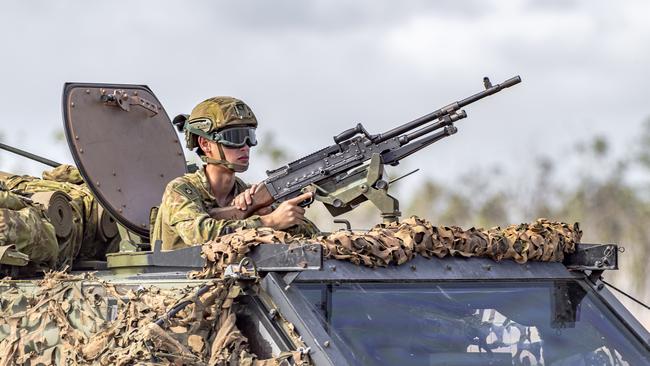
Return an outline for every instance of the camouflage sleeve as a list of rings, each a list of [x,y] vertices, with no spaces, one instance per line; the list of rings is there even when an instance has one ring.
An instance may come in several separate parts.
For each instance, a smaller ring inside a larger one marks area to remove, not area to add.
[[[224,233],[240,228],[254,228],[262,226],[259,216],[255,215],[243,220],[222,220],[214,219],[210,216],[202,202],[198,193],[193,185],[183,182],[173,181],[168,187],[164,195],[161,207],[166,207],[167,222],[186,244],[191,245],[203,243],[207,242]]]

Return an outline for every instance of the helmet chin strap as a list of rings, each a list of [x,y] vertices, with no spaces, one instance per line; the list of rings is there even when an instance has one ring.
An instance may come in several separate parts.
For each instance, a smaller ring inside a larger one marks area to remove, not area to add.
[[[217,143],[218,150],[220,155],[220,159],[214,159],[209,157],[205,155],[201,156],[201,160],[207,164],[220,165],[225,167],[233,172],[237,172],[240,173],[246,171],[249,165],[238,164],[230,162],[225,159],[225,154],[223,151],[221,144]]]

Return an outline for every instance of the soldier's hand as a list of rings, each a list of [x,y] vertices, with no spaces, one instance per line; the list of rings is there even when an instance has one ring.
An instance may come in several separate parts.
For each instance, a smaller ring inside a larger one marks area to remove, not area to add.
[[[279,230],[285,229],[294,225],[301,223],[304,219],[305,209],[299,206],[300,203],[311,198],[314,193],[308,192],[301,195],[283,202],[270,214],[260,217],[263,225],[269,227]]]
[[[243,192],[236,196],[232,201],[231,206],[234,206],[243,211],[247,210],[248,206],[250,206],[253,202],[252,197],[260,186],[259,184],[253,184]]]
[[[261,208],[253,213],[256,215],[261,216],[267,215],[273,212],[273,210],[272,206],[269,206]]]

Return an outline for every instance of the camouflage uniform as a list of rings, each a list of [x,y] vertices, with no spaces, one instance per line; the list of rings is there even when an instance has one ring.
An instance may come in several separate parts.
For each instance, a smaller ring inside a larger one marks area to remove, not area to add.
[[[15,249],[29,256],[30,262],[38,266],[53,267],[57,261],[59,249],[54,228],[45,215],[42,209],[25,197],[7,190],[3,181],[0,187],[0,248],[15,245]]]
[[[217,220],[210,217],[209,210],[218,207],[215,197],[211,194],[209,184],[203,167],[194,173],[187,174],[171,181],[167,186],[163,195],[161,206],[157,210],[155,222],[151,234],[151,241],[162,240],[162,249],[167,250],[178,249],[192,245],[204,243],[227,231],[239,228],[255,228],[261,226],[260,216],[255,215],[243,220]],[[245,190],[247,185],[237,178],[234,187],[233,197]]]
[[[4,216],[0,220],[0,226],[4,220],[11,220],[11,226],[20,232],[8,237],[4,240],[20,240],[14,243],[19,251],[29,255],[31,262],[48,262],[51,257],[55,261],[47,266],[54,269],[61,269],[71,265],[78,256],[88,259],[101,259],[109,246],[108,242],[101,238],[98,232],[99,212],[99,206],[81,177],[77,168],[69,165],[62,165],[54,169],[43,173],[43,180],[33,176],[5,175],[3,183],[10,192],[2,197],[0,201],[9,200],[15,201],[15,197],[31,197],[34,193],[45,192],[64,192],[70,199],[69,203],[72,210],[71,229],[65,236],[60,237],[55,234],[53,241],[49,229],[54,227],[41,205],[32,204],[20,214],[4,212]],[[0,202],[0,207],[5,207],[7,203]],[[38,215],[43,223],[35,219]],[[55,255],[50,254],[54,249]]]
[[[219,207],[215,197],[211,194],[209,184],[203,167],[196,172],[172,180],[167,186],[164,193],[161,206],[154,210],[155,222],[152,226],[151,241],[162,240],[162,248],[167,251],[205,243],[214,239],[218,236],[242,228],[247,229],[261,227],[262,223],[258,215],[254,215],[244,220],[235,220],[213,219],[209,214],[209,210]],[[306,219],[303,224],[294,226],[287,231],[295,235],[310,237],[320,232],[315,225]],[[244,191],[248,186],[241,180],[236,178],[233,194],[233,197]]]

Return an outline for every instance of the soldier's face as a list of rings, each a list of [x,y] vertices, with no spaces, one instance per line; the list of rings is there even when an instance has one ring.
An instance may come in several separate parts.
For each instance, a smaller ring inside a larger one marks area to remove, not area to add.
[[[223,151],[225,155],[224,159],[232,163],[248,166],[249,162],[249,158],[250,148],[247,144],[242,147],[238,148],[230,148],[222,145]]]
[[[249,163],[250,146],[246,145],[236,148],[231,148],[221,145],[225,156],[222,157],[219,151],[218,144],[202,137],[199,137],[198,142],[205,155],[211,158],[219,160],[226,160],[232,163],[247,167]]]

